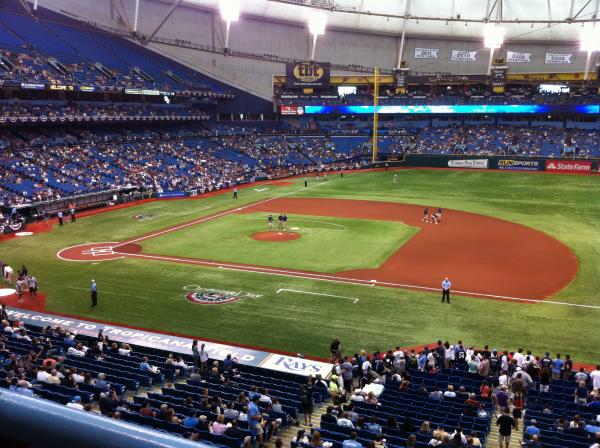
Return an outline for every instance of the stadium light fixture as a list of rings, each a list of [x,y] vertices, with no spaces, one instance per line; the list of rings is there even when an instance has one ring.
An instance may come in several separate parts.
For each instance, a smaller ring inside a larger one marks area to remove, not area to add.
[[[321,12],[314,11],[309,15],[308,22],[308,26],[311,34],[316,35],[324,35],[327,21],[327,18],[325,14]]]
[[[225,49],[229,49],[229,39],[231,22],[236,22],[239,18],[241,2],[240,0],[220,0],[220,12],[223,19],[226,23],[226,28]]]
[[[316,47],[317,41],[319,35],[324,35],[327,21],[327,17],[324,13],[312,10],[308,18],[308,27],[310,32],[313,36],[313,42],[311,54],[311,60],[314,60],[315,56]]]
[[[504,41],[505,29],[494,24],[486,24],[484,31],[484,47],[492,49],[500,48]]]

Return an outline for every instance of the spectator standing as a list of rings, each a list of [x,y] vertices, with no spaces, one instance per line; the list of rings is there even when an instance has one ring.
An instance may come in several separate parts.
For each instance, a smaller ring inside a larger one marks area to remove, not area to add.
[[[93,279],[92,278],[90,288],[92,307],[98,306],[97,305],[97,285],[95,280]]]
[[[510,415],[510,410],[507,406],[504,410],[503,414],[497,419],[496,424],[499,428],[499,434],[498,438],[499,444],[499,448],[509,448],[512,430],[517,428],[514,419]]]

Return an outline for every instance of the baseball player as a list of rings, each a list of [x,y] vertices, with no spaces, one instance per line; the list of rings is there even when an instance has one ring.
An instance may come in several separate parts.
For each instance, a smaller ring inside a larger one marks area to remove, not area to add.
[[[268,230],[271,231],[273,230],[273,218],[272,214],[269,214],[268,219]]]

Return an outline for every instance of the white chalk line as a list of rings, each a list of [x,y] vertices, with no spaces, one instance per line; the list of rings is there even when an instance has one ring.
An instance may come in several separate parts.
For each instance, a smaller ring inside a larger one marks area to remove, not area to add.
[[[290,292],[294,293],[311,295],[338,298],[347,299],[352,300],[354,304],[358,303],[359,302],[359,298],[350,297],[330,294],[321,293],[306,291],[291,289],[281,288],[276,291],[276,295],[282,292]]]
[[[149,297],[136,296],[124,293],[122,293],[100,289],[98,292],[103,295],[104,294],[121,296],[131,298],[142,299],[146,299]],[[70,289],[90,292],[90,289],[86,288],[73,286],[69,286]]]
[[[128,257],[134,257],[152,259],[163,261],[172,261],[190,264],[218,267],[219,269],[268,275],[280,276],[347,284],[369,286],[387,286],[401,288],[435,292],[439,292],[441,288],[381,281],[372,279],[368,280],[352,278],[323,274],[255,266],[249,266],[232,264],[225,262],[217,262],[168,256],[144,254],[128,254],[119,252],[119,254],[123,254]],[[579,307],[593,309],[600,309],[599,305],[580,304],[539,299],[531,299],[485,293],[457,290],[452,290],[454,294],[495,299],[500,299],[509,301],[522,302]]]
[[[89,263],[92,260],[86,259],[79,260],[62,257],[61,253],[65,251],[79,247],[94,244],[119,244],[116,242],[102,242],[98,243],[88,242],[89,243],[84,243],[64,248],[58,251],[56,257],[64,261],[77,262],[85,262]],[[98,259],[92,261],[96,262],[108,261],[125,258],[126,256],[122,255],[116,258]],[[114,250],[114,245],[113,248]]]
[[[223,212],[196,220],[188,223],[186,223],[173,227],[156,232],[130,240],[121,243],[114,247],[113,250],[124,245],[146,240],[168,233],[183,229],[192,226],[240,211],[287,196],[324,184],[315,184],[315,185],[279,195],[233,209],[227,210]]]

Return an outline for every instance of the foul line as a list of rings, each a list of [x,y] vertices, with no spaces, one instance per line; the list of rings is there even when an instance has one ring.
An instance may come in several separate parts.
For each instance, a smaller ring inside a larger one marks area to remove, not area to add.
[[[237,265],[224,262],[220,262],[188,258],[146,254],[130,254],[119,252],[117,253],[130,257],[134,257],[152,259],[163,261],[171,261],[188,264],[194,264],[213,267],[218,267],[219,269],[268,275],[298,278],[336,283],[358,285],[373,287],[374,286],[385,286],[434,292],[439,292],[440,288],[389,282],[374,280],[368,280],[344,277],[317,273],[297,271],[256,266]],[[458,290],[453,290],[452,292],[459,295],[512,301],[577,307],[593,309],[600,309],[599,305],[580,304],[539,299],[531,299]]]
[[[232,209],[193,221],[169,228],[160,231],[123,242],[113,247],[113,251],[117,248],[129,244],[134,243],[159,236],[168,233],[179,230],[227,215],[265,203],[309,189],[323,185],[326,183],[321,184],[315,184],[305,188],[286,193],[248,204],[247,205]]]
[[[103,294],[116,295],[131,298],[143,299],[147,299],[148,297],[130,295],[130,294],[108,291],[102,289],[98,292],[102,295]],[[69,286],[70,289],[90,292],[90,288],[85,288],[73,286]]]
[[[339,298],[352,300],[354,304],[355,304],[359,302],[359,298],[350,297],[330,294],[321,293],[305,291],[290,289],[286,289],[282,288],[284,289],[279,289],[275,292],[278,294],[282,292],[291,292],[295,293],[312,295]]]

